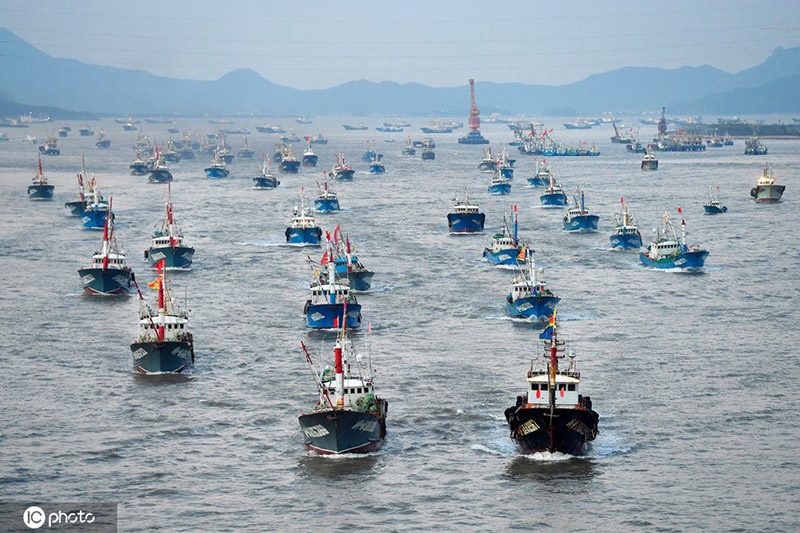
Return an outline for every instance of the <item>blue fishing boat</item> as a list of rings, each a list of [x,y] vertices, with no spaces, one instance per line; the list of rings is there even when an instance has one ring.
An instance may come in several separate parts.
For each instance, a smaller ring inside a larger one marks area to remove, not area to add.
[[[294,174],[298,173],[302,162],[296,159],[289,145],[284,145],[281,160],[279,166],[279,171],[284,174],[289,173]]]
[[[254,185],[253,188],[258,190],[269,189],[273,189],[280,185],[280,182],[272,170],[272,161],[267,159],[265,153],[261,171],[259,175],[253,178]]]
[[[68,137],[68,134],[70,130],[68,130],[64,127],[60,127],[57,133],[59,137],[64,138]]]
[[[454,234],[471,233],[478,233],[483,232],[485,220],[485,214],[480,212],[477,204],[471,204],[466,186],[464,189],[464,196],[460,199],[456,198],[453,212],[447,214],[449,232]]]
[[[137,340],[130,345],[133,358],[133,368],[136,373],[148,374],[180,373],[192,368],[195,362],[193,335],[188,330],[188,311],[180,308],[171,294],[165,274],[166,270],[160,262],[156,265],[158,269],[158,278],[148,286],[158,292],[155,313],[145,300],[135,278],[133,280],[140,298],[139,323],[139,335]]]
[[[272,157],[272,161],[278,164],[282,161],[284,152],[288,148],[283,142],[274,144],[274,151]]]
[[[350,328],[358,328],[361,323],[361,307],[356,298],[351,292],[348,280],[337,276],[335,266],[331,257],[333,252],[330,242],[320,265],[314,265],[315,269],[310,285],[310,296],[304,307],[308,327],[316,329],[329,329],[341,326],[346,309],[346,326]]]
[[[94,135],[94,131],[87,125],[89,124],[85,124],[78,130],[80,135],[83,136],[92,136]]]
[[[143,160],[141,155],[141,151],[137,149],[136,159],[132,163],[129,167],[132,175],[142,176],[148,174],[147,161]]]
[[[416,154],[416,150],[409,136],[404,146],[402,153],[402,155],[409,156],[413,156]]]
[[[370,164],[369,171],[372,174],[381,174],[385,173],[385,166],[382,160],[382,156],[380,154],[376,154]]]
[[[478,165],[478,169],[482,172],[489,173],[494,173],[496,169],[497,161],[493,156],[491,150],[489,146],[488,151],[484,150],[482,158]]]
[[[507,216],[504,213],[502,231],[494,235],[490,246],[484,249],[483,256],[488,262],[497,265],[514,265],[523,263],[528,251],[527,247],[519,242],[518,237],[518,230],[517,207],[516,204],[513,209],[514,214],[513,225],[513,229],[509,227]]]
[[[225,135],[222,135],[221,138],[222,145],[215,150],[218,158],[226,164],[231,164],[236,157],[231,153],[230,148],[226,145],[226,139]]]
[[[536,270],[535,264],[534,250],[530,250],[525,257],[524,263],[518,266],[519,272],[512,281],[512,288],[506,299],[506,310],[512,317],[528,319],[534,321],[540,321],[553,314],[560,298],[556,296],[547,288],[542,269]]]
[[[767,148],[754,133],[753,136],[745,141],[745,155],[765,155],[769,152]]]
[[[299,207],[295,205],[290,225],[286,229],[285,234],[287,243],[296,245],[313,246],[319,246],[322,235],[322,230],[315,223],[313,212],[305,206],[305,196],[301,195],[301,202]]]
[[[335,180],[340,181],[352,181],[354,176],[355,171],[351,167],[346,164],[343,152],[337,153],[337,163],[333,170],[331,177]]]
[[[492,175],[488,189],[489,194],[496,195],[503,195],[510,194],[511,190],[511,185],[507,179],[501,174],[500,167],[498,166],[494,174]]]
[[[536,169],[533,175],[527,178],[528,183],[533,186],[548,186],[550,182],[550,178],[551,172],[550,167],[546,164],[545,160],[539,161],[537,157],[535,161],[536,165]]]
[[[50,185],[42,170],[41,156],[39,156],[38,165],[38,169],[33,178],[31,184],[27,187],[27,192],[29,199],[38,201],[47,200],[52,200],[54,192],[54,185]]]
[[[333,234],[333,260],[338,278],[348,278],[351,290],[352,291],[364,292],[369,290],[371,286],[371,281],[374,275],[373,271],[369,270],[360,262],[355,250],[349,240],[349,236],[342,237],[340,228],[338,225]]]
[[[82,171],[77,174],[77,179],[79,187],[79,199],[74,201],[66,202],[65,206],[69,211],[70,216],[76,216],[80,217],[86,209],[88,202],[84,184],[85,177],[89,187],[90,194],[93,194],[91,181],[88,179],[88,175],[86,171],[84,158],[82,155]]]
[[[421,155],[421,160],[435,160],[435,153],[433,148],[427,140],[423,146],[423,149]]]
[[[713,215],[714,214],[719,214],[727,212],[727,207],[723,205],[718,196],[719,192],[719,187],[716,187],[716,195],[712,194],[711,185],[708,188],[708,201],[704,205],[704,210],[705,214]]]
[[[574,191],[574,205],[569,208],[563,219],[563,226],[565,230],[572,232],[585,232],[596,231],[598,226],[599,216],[590,214],[585,205],[585,198],[583,189]]]
[[[499,158],[496,164],[497,168],[500,172],[503,177],[508,180],[512,180],[514,172],[513,168],[513,164],[514,160],[510,159],[509,155],[507,150],[503,149]]]
[[[318,157],[311,148],[311,137],[307,136],[306,138],[307,142],[307,147],[304,152],[302,158],[302,167],[316,167],[318,162]]]
[[[152,233],[152,242],[150,248],[144,252],[145,259],[149,261],[151,267],[155,267],[159,262],[163,261],[162,266],[167,269],[188,269],[192,266],[195,249],[186,243],[182,231],[174,222],[173,207],[171,200],[171,190],[168,188],[168,197],[166,205],[166,215],[161,227]]]
[[[93,176],[90,182],[89,192],[86,198],[86,206],[81,216],[83,227],[87,229],[103,229],[106,224],[106,218],[109,216],[113,218],[116,216],[109,213],[109,204],[100,193],[95,177]]]
[[[385,419],[389,402],[375,395],[371,353],[364,358],[354,350],[347,337],[344,323],[334,348],[334,368],[316,369],[305,344],[300,342],[314,374],[318,390],[317,404],[298,418],[307,450],[323,455],[332,455],[374,452],[380,449],[386,436],[386,424]]]
[[[681,221],[681,235],[679,236],[671,222],[669,215],[665,213],[662,217],[664,225],[656,230],[655,240],[650,243],[645,251],[640,252],[640,260],[646,266],[661,269],[677,269],[677,268],[694,270],[702,268],[709,252],[697,246],[690,248],[686,243],[685,221]]]
[[[642,246],[642,241],[638,226],[629,213],[629,201],[627,202],[621,197],[621,212],[614,214],[616,222],[614,233],[610,237],[610,241],[612,248],[620,248],[624,250],[635,248],[638,249]]]
[[[384,154],[381,154],[376,150],[374,141],[367,141],[367,149],[362,155],[362,160],[365,162],[371,162],[377,157],[382,158]]]
[[[203,170],[205,171],[207,177],[215,179],[224,178],[228,177],[229,171],[226,167],[226,163],[220,158],[219,153],[215,150],[211,165]]]
[[[96,144],[97,148],[106,149],[111,146],[111,141],[106,136],[104,129],[101,128],[99,134],[98,139],[95,144]]]
[[[113,216],[106,217],[101,251],[93,254],[91,267],[78,269],[78,273],[83,284],[84,290],[87,294],[112,295],[127,294],[131,286],[132,270],[126,265],[126,256],[117,243],[114,233]],[[112,212],[113,197],[109,202],[109,213]]]
[[[40,154],[53,156],[60,155],[60,150],[57,144],[57,137],[48,137],[44,145],[39,146],[39,150]]]
[[[237,155],[240,159],[253,159],[255,153],[253,149],[249,145],[247,135],[244,138],[244,146],[238,150]]]
[[[544,208],[558,208],[566,206],[568,203],[567,197],[562,187],[556,180],[552,172],[548,172],[548,183],[543,194],[540,195],[540,202]]]
[[[327,174],[324,171],[325,179],[323,185],[317,183],[318,193],[314,203],[314,207],[317,212],[325,213],[336,212],[340,210],[340,208],[337,195],[333,187],[329,187]]]
[[[154,146],[154,160],[149,171],[149,183],[167,183],[172,181],[173,177],[166,162],[162,159],[158,150]]]

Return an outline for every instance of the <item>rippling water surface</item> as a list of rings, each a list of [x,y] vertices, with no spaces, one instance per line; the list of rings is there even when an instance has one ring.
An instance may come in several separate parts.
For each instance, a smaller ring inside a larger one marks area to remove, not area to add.
[[[519,155],[511,196],[489,197],[488,176],[477,171],[481,147],[459,146],[455,134],[437,136],[436,161],[401,156],[403,134],[343,131],[341,119],[322,118],[298,134],[324,133],[331,144],[316,147],[321,167],[281,178],[282,186],[270,192],[250,189],[260,161],[234,161],[228,180],[206,180],[207,156],[171,165],[176,219],[196,251],[194,270],[172,275],[174,293],[188,298],[198,363],[192,376],[152,378],[133,375],[129,345],[137,334],[137,298],[84,297],[77,271],[100,245],[101,233],[81,229],[79,219],[68,217],[62,203],[76,198],[81,153],[104,194],[113,195],[119,233],[139,281],[153,276],[142,260],[154,224],[161,221],[166,188],[128,174],[135,135],[106,119],[112,149],[97,150],[92,137],[60,139],[61,156],[43,158],[45,172],[56,186],[54,202],[29,202],[25,190],[36,166],[36,148],[16,139],[0,144],[1,265],[5,280],[0,296],[0,499],[7,501],[118,501],[122,531],[149,531],[374,529],[379,531],[548,529],[553,530],[798,530],[800,504],[798,426],[798,213],[800,141],[767,140],[770,162],[787,189],[782,204],[756,206],[748,196],[765,158],[743,156],[743,143],[695,154],[661,154],[658,172],[639,171],[640,157],[610,143],[611,126],[559,134],[563,140],[598,142],[600,158],[551,158],[553,171],[568,191],[584,186],[589,209],[602,216],[597,234],[571,235],[561,229],[562,211],[540,209],[537,190],[525,186],[534,159]],[[321,250],[284,247],[284,231],[302,186],[311,192],[340,149],[358,171],[353,182],[337,184],[342,213],[316,217],[326,231],[340,225],[357,245],[362,262],[376,272],[372,291],[358,298],[370,323],[379,392],[390,401],[387,444],[373,456],[332,458],[311,456],[304,449],[296,417],[316,401],[316,391],[299,344],[305,340],[316,358],[331,356],[331,334],[307,330],[302,313],[310,272],[305,256],[320,257]],[[525,372],[537,350],[537,331],[528,323],[508,319],[503,306],[513,273],[482,262],[481,252],[513,203],[519,205],[520,234],[532,242],[551,288],[560,296],[561,332],[577,352],[586,392],[601,416],[599,436],[582,458],[519,455],[509,438],[503,412],[525,388]],[[624,195],[646,239],[664,211],[682,207],[690,238],[710,251],[705,273],[671,273],[644,269],[634,253],[609,250],[612,215]],[[487,217],[486,235],[449,237],[445,218],[455,193],[466,183]],[[372,137],[385,157],[387,175],[371,177],[360,157]],[[719,185],[729,213],[713,217],[702,215],[707,185]],[[276,136],[255,133],[248,138],[256,153],[271,152]],[[512,139],[504,125],[489,124],[482,132],[494,142]],[[166,142],[166,125],[142,123],[145,133]],[[214,126],[196,119],[178,125],[208,133]],[[57,124],[32,127],[41,140]],[[241,136],[227,137],[235,152],[242,144]]]

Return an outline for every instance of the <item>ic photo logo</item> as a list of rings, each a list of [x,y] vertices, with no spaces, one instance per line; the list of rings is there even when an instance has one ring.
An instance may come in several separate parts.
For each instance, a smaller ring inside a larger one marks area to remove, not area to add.
[[[23,521],[28,528],[33,529],[37,529],[44,525],[46,518],[45,512],[39,507],[35,506],[31,506],[26,509],[23,515]]]

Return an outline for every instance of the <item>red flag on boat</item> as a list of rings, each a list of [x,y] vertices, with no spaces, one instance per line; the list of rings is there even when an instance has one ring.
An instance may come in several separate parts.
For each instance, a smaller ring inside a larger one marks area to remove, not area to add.
[[[328,256],[328,252],[326,251],[323,256],[321,262],[321,263],[323,266],[329,264],[330,262],[330,260]]]
[[[334,317],[333,322],[334,328],[338,328],[338,317]]]
[[[624,205],[624,198],[621,197],[620,201],[622,205],[623,203]]]
[[[682,209],[680,207],[677,209],[678,213],[682,213]]]
[[[541,398],[541,392],[537,387],[536,394],[536,399]]]

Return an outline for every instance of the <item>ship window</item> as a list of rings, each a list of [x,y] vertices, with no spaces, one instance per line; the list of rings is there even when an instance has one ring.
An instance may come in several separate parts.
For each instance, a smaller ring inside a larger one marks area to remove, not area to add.
[[[548,389],[548,384],[544,383],[540,384],[540,389],[543,391],[547,391]]]
[[[571,391],[575,391],[575,384],[569,384],[568,386],[568,390]]]

